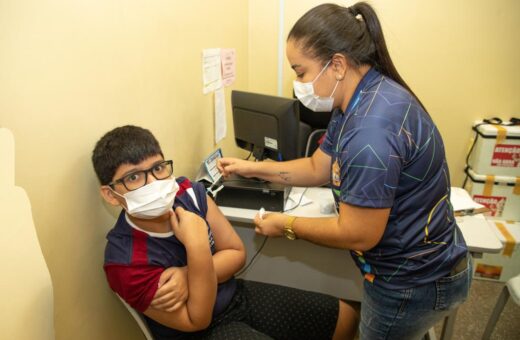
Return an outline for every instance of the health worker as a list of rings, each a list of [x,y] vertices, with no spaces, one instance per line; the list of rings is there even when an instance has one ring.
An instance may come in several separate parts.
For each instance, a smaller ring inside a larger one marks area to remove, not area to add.
[[[256,233],[273,237],[285,236],[290,239],[303,239],[324,246],[349,250],[364,279],[364,289],[359,330],[361,339],[419,339],[433,326],[467,298],[471,279],[471,265],[465,241],[456,223],[450,201],[450,180],[443,141],[437,128],[424,106],[398,73],[390,57],[377,15],[370,5],[360,2],[348,8],[333,4],[322,4],[310,10],[298,20],[288,35],[286,53],[291,66],[295,73],[294,92],[303,105],[314,111],[334,111],[322,143],[311,157],[282,162],[254,162],[233,158],[221,158],[217,166],[224,176],[236,174],[294,186],[319,186],[329,183],[339,212],[338,217],[318,218],[293,217],[282,213],[271,213],[255,217]]]

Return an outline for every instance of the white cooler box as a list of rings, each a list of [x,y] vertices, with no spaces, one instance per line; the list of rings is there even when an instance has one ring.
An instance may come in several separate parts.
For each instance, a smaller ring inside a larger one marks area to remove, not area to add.
[[[501,176],[520,177],[520,125],[512,126],[507,126],[491,124],[487,124],[477,125],[482,122],[476,122],[473,127],[477,134],[474,148],[471,153],[468,164],[476,173],[480,174]]]
[[[520,221],[520,177],[496,176],[479,174],[467,167],[466,172],[468,176],[468,181],[466,188],[471,195],[474,201],[483,205],[491,210],[485,214],[487,218],[498,219]]]
[[[504,282],[517,275],[520,274],[520,222],[516,222],[499,220],[488,221],[488,222],[504,246],[503,250],[499,253],[495,254],[484,253],[482,258],[474,259],[474,278]]]

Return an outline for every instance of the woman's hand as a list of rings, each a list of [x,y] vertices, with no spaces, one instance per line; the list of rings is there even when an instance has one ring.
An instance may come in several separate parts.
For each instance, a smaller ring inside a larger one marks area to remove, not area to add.
[[[217,160],[217,167],[220,173],[225,177],[227,177],[232,174],[237,174],[244,177],[252,177],[251,169],[253,162],[248,161],[236,158],[221,158]]]
[[[283,229],[285,224],[289,217],[287,215],[280,213],[265,213],[262,217],[258,214],[256,215],[254,220],[255,226],[255,232],[259,234],[271,237],[278,237],[283,235]]]
[[[178,309],[186,302],[188,297],[187,272],[187,266],[183,267],[172,267],[168,268],[161,274],[158,285],[159,287],[155,294],[150,306],[155,309],[167,312],[172,312]]]

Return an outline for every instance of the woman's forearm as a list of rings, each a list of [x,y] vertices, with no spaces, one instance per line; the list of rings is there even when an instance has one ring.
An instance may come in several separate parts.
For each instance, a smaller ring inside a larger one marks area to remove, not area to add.
[[[293,230],[298,237],[320,245],[336,248],[365,251],[374,247],[378,244],[384,233],[390,212],[390,208],[379,208],[381,209],[357,207],[343,203],[340,203],[340,213],[338,217],[324,218],[297,218],[292,225]]]
[[[278,183],[295,186],[317,186],[325,184],[329,178],[323,176],[321,172],[314,165],[312,158],[308,157],[304,158],[282,162],[275,162],[267,161],[254,163],[251,167],[252,171],[252,177],[257,177],[274,183]]]
[[[292,227],[297,237],[319,245],[333,248],[346,249],[359,249],[361,236],[339,224],[339,220],[338,217],[325,218],[314,218],[298,217],[295,221]]]

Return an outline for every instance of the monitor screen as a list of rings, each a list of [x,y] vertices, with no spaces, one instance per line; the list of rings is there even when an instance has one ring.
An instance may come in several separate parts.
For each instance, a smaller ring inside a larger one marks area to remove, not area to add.
[[[315,112],[305,107],[302,103],[298,101],[299,105],[300,116],[300,120],[310,126],[312,130],[321,129],[326,129],[329,123],[332,116],[332,111],[328,112]]]
[[[233,90],[231,96],[234,128],[236,144],[240,147],[252,152],[254,157],[259,160],[267,158],[279,161],[291,160],[300,157],[298,145],[299,145],[299,129],[300,125],[299,116],[299,105],[297,100],[287,98]]]

